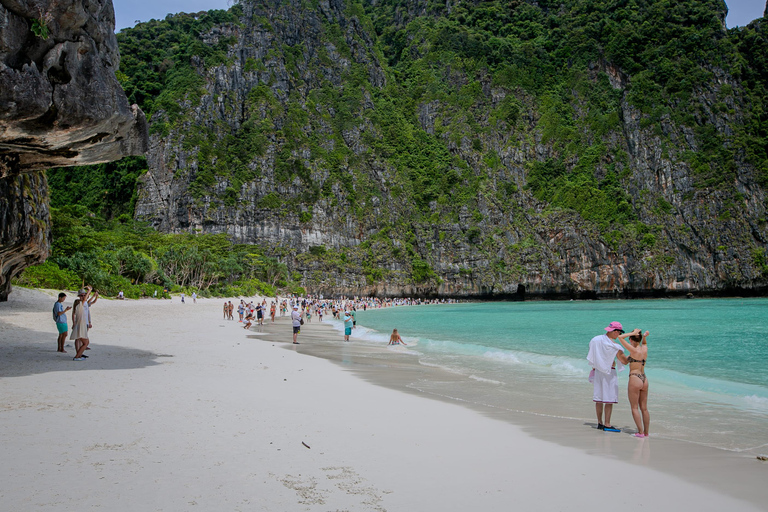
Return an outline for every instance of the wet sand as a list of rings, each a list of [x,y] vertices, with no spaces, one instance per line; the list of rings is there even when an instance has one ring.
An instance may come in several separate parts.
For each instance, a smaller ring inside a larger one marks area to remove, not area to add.
[[[77,510],[100,507],[106,510],[190,510],[349,511],[504,510],[591,510],[605,503],[625,509],[766,510],[768,464],[719,451],[660,440],[613,436],[571,421],[530,417],[457,400],[433,399],[412,385],[423,379],[459,379],[463,377],[420,366],[412,356],[357,343],[344,343],[339,332],[314,322],[304,326],[299,345],[292,345],[288,318],[245,332],[236,321],[221,320],[221,300],[199,299],[197,304],[162,301],[100,301],[92,308],[91,357],[81,363],[55,351],[55,327],[51,318],[52,295],[16,288],[8,303],[0,303],[0,339],[4,347],[0,381],[3,391],[0,424],[3,463],[0,502],[4,510]]]

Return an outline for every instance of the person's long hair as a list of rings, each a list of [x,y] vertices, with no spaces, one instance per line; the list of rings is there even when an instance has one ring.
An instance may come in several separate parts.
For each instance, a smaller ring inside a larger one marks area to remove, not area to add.
[[[641,345],[647,345],[645,338],[642,334],[638,334],[634,336],[630,336],[630,340],[634,342],[640,342],[642,341]]]

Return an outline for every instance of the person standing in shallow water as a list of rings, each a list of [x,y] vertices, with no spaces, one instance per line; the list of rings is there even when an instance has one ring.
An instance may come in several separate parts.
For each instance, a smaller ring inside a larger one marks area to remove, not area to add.
[[[598,424],[597,429],[609,432],[620,432],[620,429],[613,427],[611,423],[611,419],[613,404],[618,403],[618,381],[617,370],[623,370],[623,365],[628,363],[628,359],[624,354],[620,346],[613,341],[625,332],[620,322],[611,322],[605,329],[606,333],[595,337],[590,341],[587,359],[593,369],[589,379],[593,382],[593,396]]]
[[[347,342],[350,340],[350,337],[353,326],[353,320],[351,315],[349,311],[345,311],[343,320],[345,329],[344,333],[344,341]]]
[[[406,345],[399,334],[397,330],[398,329],[393,329],[388,345],[400,345],[398,344]]]
[[[628,385],[628,396],[634,421],[638,430],[634,437],[648,437],[649,433],[650,414],[647,407],[649,384],[644,371],[647,358],[647,342],[648,330],[642,336],[639,328],[629,333],[620,335],[617,340],[629,351],[628,361],[630,369]],[[625,340],[628,336],[630,343]]]

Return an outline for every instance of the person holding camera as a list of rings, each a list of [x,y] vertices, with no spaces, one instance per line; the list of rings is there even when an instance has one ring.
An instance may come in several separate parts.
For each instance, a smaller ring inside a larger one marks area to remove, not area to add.
[[[66,353],[64,346],[68,331],[67,317],[66,313],[73,308],[69,306],[64,308],[63,303],[66,298],[66,294],[62,292],[58,294],[58,299],[53,308],[53,316],[58,332],[57,345],[57,352]]]
[[[621,347],[614,342],[624,332],[621,322],[611,322],[605,329],[606,333],[595,337],[590,341],[587,359],[593,369],[590,375],[590,380],[593,384],[593,395],[598,423],[597,429],[609,432],[620,432],[620,429],[613,427],[611,423],[611,419],[613,404],[618,403],[618,380],[617,371],[623,370],[623,365],[629,363]],[[603,412],[606,420],[603,424]]]

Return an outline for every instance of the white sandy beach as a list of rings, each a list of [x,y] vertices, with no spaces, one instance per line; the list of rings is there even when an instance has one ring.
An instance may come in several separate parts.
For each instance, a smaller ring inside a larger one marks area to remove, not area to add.
[[[585,511],[608,507],[629,510],[747,511],[768,509],[768,463],[654,439],[639,439],[543,421],[539,432],[485,412],[369,383],[351,363],[346,366],[300,353],[315,340],[340,339],[337,332],[315,323],[304,326],[299,346],[291,345],[290,323],[284,319],[255,332],[221,318],[221,300],[176,301],[99,301],[93,306],[90,359],[75,363],[70,341],[69,354],[56,354],[56,331],[50,314],[54,296],[16,287],[8,303],[0,303],[0,341],[4,348],[0,370],[0,442],[3,454],[0,475],[0,511],[56,510],[163,511],[199,510],[276,511],[500,511],[504,510]],[[589,395],[585,397],[585,418],[593,411]]]

